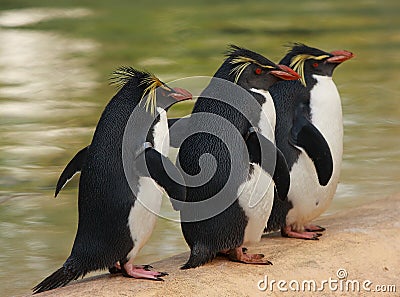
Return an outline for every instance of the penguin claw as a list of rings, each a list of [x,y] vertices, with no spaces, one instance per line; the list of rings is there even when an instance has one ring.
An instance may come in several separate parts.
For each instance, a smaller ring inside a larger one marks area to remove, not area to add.
[[[164,280],[160,277],[166,276],[169,274],[166,272],[161,272],[150,270],[150,268],[154,268],[150,265],[134,265],[130,263],[126,263],[123,267],[123,276],[127,277],[143,279],[148,279],[152,280],[163,281]]]
[[[231,261],[243,263],[248,264],[269,265],[272,265],[272,262],[268,261],[269,260],[263,259],[265,254],[249,254],[245,253],[243,248],[239,247],[239,248],[232,249],[229,254],[229,258]],[[247,249],[244,250],[247,251]]]
[[[309,239],[312,240],[319,240],[319,237],[323,235],[324,234],[319,233],[315,233],[315,235],[311,238]]]
[[[319,237],[323,235],[319,233],[315,233],[309,236],[310,235],[305,235],[310,237],[295,237],[293,238],[298,238],[308,240],[319,240]],[[314,233],[312,232],[306,232],[309,233]],[[291,237],[290,235],[289,237]]]
[[[283,237],[295,238],[309,240],[320,240],[317,238],[323,235],[320,233],[304,231],[293,231],[291,227],[286,227],[283,229],[281,229],[281,233]]]
[[[265,265],[272,265],[274,264],[270,261],[265,259],[243,259],[235,262],[245,263],[243,264],[248,264]]]
[[[142,265],[142,268],[145,270],[149,271],[154,267],[148,264],[145,265]]]
[[[327,229],[318,225],[306,225],[305,227],[304,225],[304,230],[308,232],[322,232],[326,230]]]

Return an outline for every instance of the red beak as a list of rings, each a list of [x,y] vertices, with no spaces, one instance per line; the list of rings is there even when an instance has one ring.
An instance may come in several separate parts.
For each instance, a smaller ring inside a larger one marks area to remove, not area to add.
[[[301,78],[301,77],[299,74],[289,67],[285,65],[278,65],[281,70],[274,70],[270,71],[271,74],[284,80],[297,80]]]
[[[337,51],[332,51],[331,54],[334,55],[334,56],[327,59],[326,61],[330,63],[341,63],[350,59],[354,57],[355,55],[351,52],[344,50],[335,50]]]
[[[173,98],[178,101],[180,101],[192,99],[192,94],[188,91],[184,89],[176,87],[172,90],[175,92],[168,95],[169,96]]]

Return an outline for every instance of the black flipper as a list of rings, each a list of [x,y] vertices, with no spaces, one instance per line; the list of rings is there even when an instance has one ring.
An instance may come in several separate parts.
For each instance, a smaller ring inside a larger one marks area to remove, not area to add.
[[[184,185],[184,180],[180,172],[170,160],[166,157],[153,148],[147,148],[144,153],[146,164],[144,168],[142,162],[139,162],[144,158],[141,156],[138,157],[138,162],[137,167],[139,171],[142,176],[150,176],[157,184],[163,188],[171,199],[171,202],[175,210],[179,210],[178,201],[184,202],[186,198],[186,188]]]
[[[80,172],[84,163],[86,159],[89,146],[87,146],[79,151],[67,165],[64,169],[59,178],[57,182],[55,193],[55,197],[58,197],[57,196],[60,191],[76,173]]]
[[[290,172],[287,164],[286,159],[281,151],[277,148],[276,147],[276,151],[277,155],[275,171],[273,177],[277,190],[278,195],[281,200],[285,200],[288,194],[290,186]]]
[[[284,200],[288,193],[290,185],[290,175],[287,163],[285,158],[281,151],[270,141],[258,132],[254,131],[249,134],[246,143],[249,152],[250,162],[260,164],[262,168],[272,176],[280,199]],[[261,154],[261,147],[263,152]]]
[[[320,185],[324,186],[328,184],[333,172],[333,160],[329,146],[325,139],[318,129],[307,119],[302,111],[302,106],[299,106],[296,111],[293,126],[290,133],[289,142],[295,146],[302,147],[313,162],[317,173]]]
[[[174,118],[168,119],[168,126],[170,130],[169,132],[170,136],[170,146],[175,148],[179,148],[179,146],[187,136],[185,127],[188,127],[190,117],[185,117],[183,118]],[[178,120],[179,122],[179,127],[178,129],[176,125],[172,130],[171,128]]]

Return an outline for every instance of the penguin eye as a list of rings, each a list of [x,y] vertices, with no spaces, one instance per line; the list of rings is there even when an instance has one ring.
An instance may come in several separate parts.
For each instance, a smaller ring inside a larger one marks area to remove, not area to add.
[[[314,62],[313,65],[314,68],[316,68],[320,65],[319,64],[318,62]]]
[[[260,68],[256,68],[255,70],[255,74],[260,75],[262,73],[262,69]]]

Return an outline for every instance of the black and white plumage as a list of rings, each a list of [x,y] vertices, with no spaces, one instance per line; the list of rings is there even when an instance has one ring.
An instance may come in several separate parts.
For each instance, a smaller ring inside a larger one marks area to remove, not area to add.
[[[275,113],[272,99],[268,92],[268,88],[277,81],[284,79],[298,79],[299,75],[288,67],[276,65],[261,55],[246,49],[232,46],[225,61],[215,74],[214,77],[198,99],[189,118],[184,119],[188,128],[186,132],[188,136],[183,142],[178,153],[177,166],[182,170],[187,187],[186,202],[190,202],[188,206],[181,209],[181,224],[184,237],[191,250],[190,257],[183,269],[200,266],[212,260],[219,251],[227,254],[232,260],[246,263],[269,264],[270,262],[263,259],[263,255],[243,253],[241,245],[248,242],[259,241],[271,209],[274,190],[273,175],[278,193],[285,197],[289,186],[288,170],[284,158],[274,144],[274,131]],[[203,155],[212,155],[216,165],[215,172],[205,184],[190,187],[189,177],[198,175],[205,168],[212,168],[212,162],[201,165],[199,161]],[[196,217],[196,214],[213,211],[222,205],[222,210],[207,218]],[[216,203],[207,203],[203,210],[200,203],[212,198]],[[231,91],[234,82],[241,87]],[[233,144],[231,148],[223,139],[232,141]],[[280,171],[274,171],[275,160]],[[200,120],[195,116],[200,114]],[[196,131],[211,131],[211,133]]]
[[[267,226],[268,231],[282,228],[283,234],[292,237],[297,237],[307,239],[316,239],[320,235],[312,231],[323,231],[322,227],[309,225],[310,222],[324,212],[328,207],[335,193],[339,179],[343,150],[343,130],[341,100],[336,86],[332,79],[334,69],[341,63],[353,57],[353,54],[347,51],[334,51],[330,53],[301,44],[295,44],[280,63],[291,67],[299,73],[302,77],[300,81],[280,82],[271,87],[270,92],[274,100],[277,113],[276,136],[276,144],[286,158],[290,171],[291,184],[287,200],[283,201],[276,199]]]
[[[149,270],[147,266],[134,266],[132,261],[150,236],[155,224],[156,214],[147,209],[143,204],[149,205],[154,212],[160,209],[162,194],[160,188],[164,188],[170,197],[179,200],[184,200],[186,193],[182,178],[176,168],[166,157],[169,145],[168,128],[165,111],[178,100],[191,99],[190,93],[180,88],[171,89],[152,74],[136,70],[130,67],[124,67],[116,70],[114,78],[122,86],[105,108],[99,120],[90,145],[78,153],[64,171],[57,186],[56,194],[65,182],[77,171],[81,171],[78,201],[79,218],[77,234],[70,255],[62,267],[45,279],[33,289],[34,294],[63,286],[93,270],[120,268],[123,273],[133,277],[159,280],[165,274]],[[171,180],[164,167],[175,174],[175,179],[180,177],[181,185]],[[128,122],[132,119],[140,124],[127,129]],[[131,162],[123,165],[123,153]],[[125,139],[128,139],[127,150],[123,148]],[[143,165],[146,161],[147,168]]]

